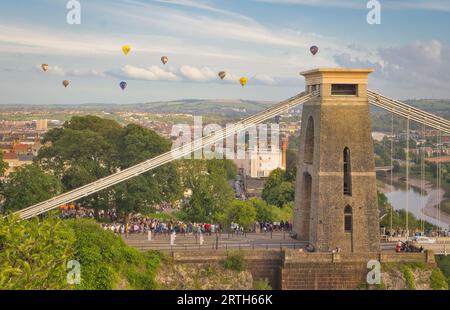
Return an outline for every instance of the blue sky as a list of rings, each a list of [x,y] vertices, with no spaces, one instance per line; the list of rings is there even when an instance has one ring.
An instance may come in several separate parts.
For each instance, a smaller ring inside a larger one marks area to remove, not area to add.
[[[304,89],[303,79],[298,72],[319,67],[372,67],[377,70],[370,79],[370,88],[401,99],[412,98],[450,98],[450,0],[381,0],[382,16],[381,25],[370,25],[366,22],[367,0],[81,0],[81,25],[69,25],[66,21],[68,0],[16,0],[0,2],[0,104],[76,104],[96,102],[109,103],[130,103],[189,98],[210,99],[236,99],[281,100],[296,94]],[[248,86],[242,88],[237,82],[241,75],[250,78]],[[127,57],[123,55],[120,48],[127,43],[133,49]],[[315,57],[309,53],[310,45],[319,45],[320,51]],[[227,78],[221,82],[216,76],[221,69],[227,72]],[[50,64],[50,70],[44,74],[39,68],[42,63]],[[119,83],[122,79],[129,83],[125,92],[120,90]],[[162,55],[169,56],[169,63],[164,67],[160,61]],[[70,88],[64,89],[61,83],[65,78],[71,81]]]

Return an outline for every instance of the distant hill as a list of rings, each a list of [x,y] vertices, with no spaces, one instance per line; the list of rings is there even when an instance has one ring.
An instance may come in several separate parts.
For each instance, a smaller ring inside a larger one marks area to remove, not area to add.
[[[112,112],[117,111],[143,112],[164,113],[192,114],[197,115],[207,114],[216,114],[227,117],[236,117],[253,114],[261,111],[277,103],[276,102],[264,101],[234,100],[221,100],[183,99],[174,101],[164,101],[130,104],[89,103],[78,105],[0,105],[0,111],[31,111],[48,110],[52,111],[65,110],[73,110],[102,111]]]
[[[253,114],[263,110],[275,104],[275,102],[259,101],[228,100],[210,100],[191,99],[187,100],[181,100],[165,102],[153,102],[134,105],[135,109],[140,111],[151,112],[176,113],[199,114],[203,114],[206,112],[212,114],[220,114],[230,116]]]

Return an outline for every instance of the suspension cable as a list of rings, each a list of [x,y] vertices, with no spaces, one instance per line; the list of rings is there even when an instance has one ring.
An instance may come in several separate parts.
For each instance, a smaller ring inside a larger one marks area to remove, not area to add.
[[[393,189],[393,150],[394,130],[394,120],[393,122],[394,117],[394,113],[391,113],[391,130],[390,157],[390,164],[391,168],[390,179],[390,184],[391,192]],[[390,218],[390,233],[392,237],[393,231],[393,206],[391,203]]]
[[[407,141],[406,146],[407,151],[406,152],[406,232],[408,238],[409,236],[409,143],[410,131],[409,133],[410,127],[410,122],[408,117],[407,119],[407,132],[406,137]]]
[[[437,165],[438,174],[437,172],[438,181],[437,183],[438,187],[437,192],[438,190],[438,221],[439,225],[438,229],[438,236],[439,236],[441,228],[443,226],[441,222],[441,174],[442,172],[441,167],[442,147],[442,131],[439,131],[438,136],[438,148],[439,152],[438,156]]]
[[[424,230],[424,210],[426,206],[426,199],[424,198],[425,194],[425,189],[424,191],[425,185],[425,145],[424,143],[421,147],[420,151],[421,169],[421,197],[422,201],[421,210],[421,231],[423,234]],[[422,125],[422,137],[425,141],[426,143],[425,130],[425,125]]]

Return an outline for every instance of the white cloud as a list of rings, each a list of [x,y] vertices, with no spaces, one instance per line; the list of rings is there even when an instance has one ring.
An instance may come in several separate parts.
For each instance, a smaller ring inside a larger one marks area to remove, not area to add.
[[[432,98],[435,92],[442,94],[448,91],[448,85],[450,85],[450,45],[445,45],[435,39],[428,42],[416,42],[412,44],[395,47],[383,48],[379,49],[377,53],[380,60],[376,61],[361,60],[364,58],[353,57],[348,54],[341,54],[336,56],[335,59],[340,66],[347,67],[374,67],[376,71],[372,74],[375,79],[381,82],[385,85],[389,84],[397,88],[397,91],[410,92],[410,97]]]
[[[272,77],[268,75],[262,74],[258,74],[260,75],[256,75],[249,81],[251,82],[260,83],[266,85],[275,85],[277,84],[276,80]]]
[[[234,18],[240,19],[248,21],[252,20],[246,16],[231,11],[220,9],[214,7],[201,2],[190,0],[152,0],[155,2],[163,3],[173,5],[179,5],[198,9],[205,10],[211,12],[220,14]]]
[[[205,82],[214,80],[218,79],[216,73],[211,70],[211,69],[207,67],[199,68],[191,66],[185,65],[180,68],[180,71],[183,77],[188,80],[191,81]]]
[[[155,81],[178,81],[181,79],[177,75],[171,72],[164,70],[157,66],[151,66],[147,68],[142,68],[129,65],[125,65],[121,70],[119,74],[125,78],[132,79],[144,80]]]
[[[48,69],[46,73],[46,74],[50,75],[61,76],[85,77],[105,77],[105,73],[101,71],[90,69],[76,69],[66,70],[61,67],[57,65],[49,65]],[[43,72],[42,67],[42,65],[37,65],[33,67],[33,70],[37,72]]]
[[[121,79],[130,79],[152,81],[187,82],[188,83],[212,83],[239,84],[240,76],[232,72],[226,72],[226,76],[223,81],[219,79],[218,74],[219,70],[213,70],[208,67],[198,67],[187,65],[183,65],[178,68],[173,66],[169,67],[165,70],[157,66],[153,66],[146,68],[127,65],[118,70],[109,70],[104,74],[107,76],[112,76]],[[246,77],[249,78],[248,86],[254,85],[273,86],[297,86],[300,82],[300,78],[275,77],[264,74],[259,74]]]
[[[450,12],[450,2],[447,0],[390,0],[388,1],[380,0],[382,8],[399,9],[409,9],[424,10],[437,11]],[[337,7],[355,9],[366,9],[367,0],[251,0],[256,2],[280,4],[313,6],[332,7]]]

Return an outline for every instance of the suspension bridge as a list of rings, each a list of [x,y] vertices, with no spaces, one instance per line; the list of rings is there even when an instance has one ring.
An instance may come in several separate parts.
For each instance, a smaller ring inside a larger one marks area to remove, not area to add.
[[[293,97],[279,103],[266,110],[246,118],[238,122],[234,126],[217,131],[167,152],[126,169],[122,170],[93,182],[16,212],[21,219],[29,219],[57,208],[110,187],[178,159],[223,140],[228,137],[249,129],[258,124],[264,122],[284,113],[297,106],[316,100],[320,100],[324,96],[323,89],[315,86],[323,86],[325,82],[323,80],[320,85],[307,86],[307,90]],[[365,88],[362,93],[365,101],[367,97],[367,102],[372,105],[390,112],[392,116],[396,115],[406,119],[408,126],[407,131],[409,135],[409,122],[413,121],[435,130],[442,134],[450,134],[450,121],[373,91]],[[354,72],[362,69],[327,69],[335,73]],[[383,171],[391,167],[382,167]],[[341,96],[341,100],[348,96]],[[363,72],[372,72],[370,69]],[[407,177],[409,171],[407,166]],[[316,72],[321,72],[321,68]],[[409,138],[407,142],[409,147]]]

